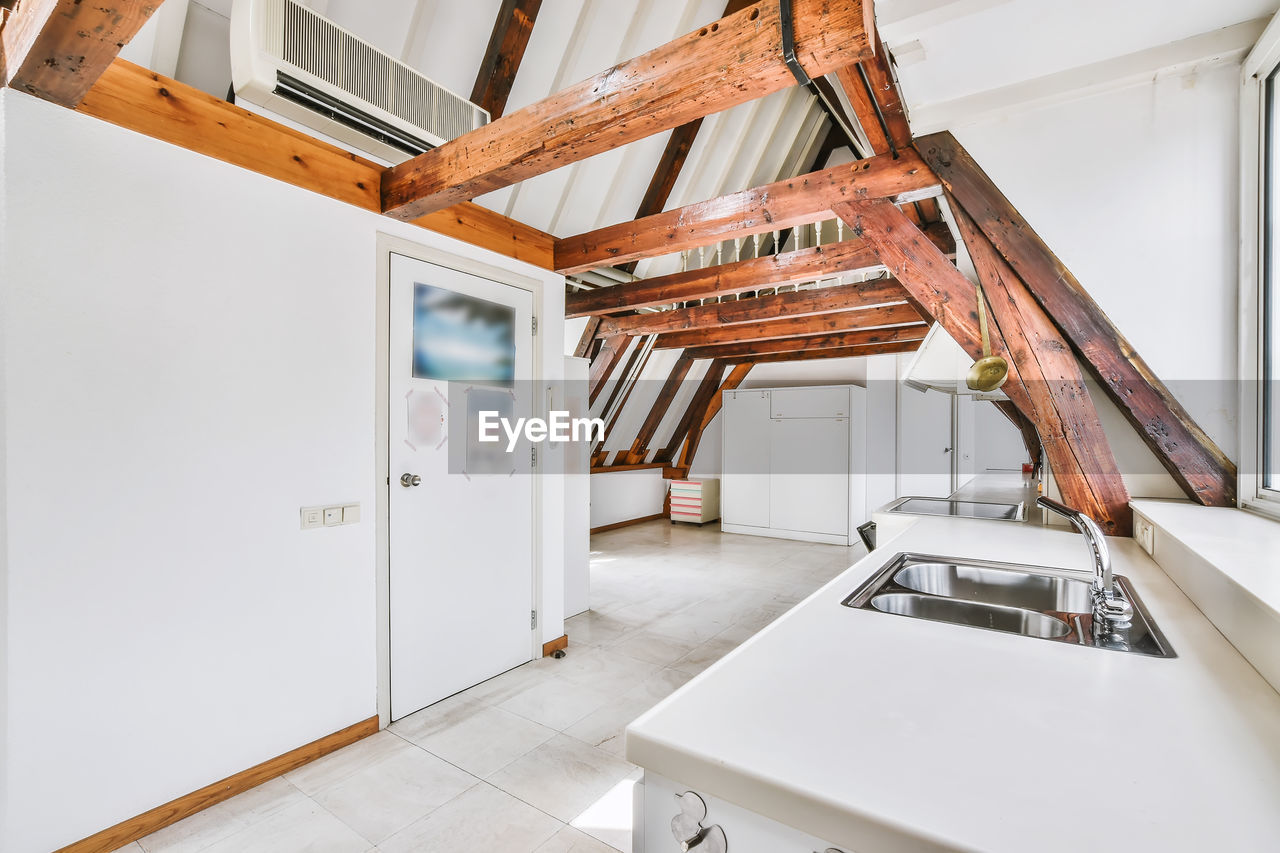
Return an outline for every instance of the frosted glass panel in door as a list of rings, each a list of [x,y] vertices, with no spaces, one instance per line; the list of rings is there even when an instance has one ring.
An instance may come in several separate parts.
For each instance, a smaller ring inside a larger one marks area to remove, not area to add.
[[[770,401],[768,391],[725,392],[721,417],[723,421],[721,495],[721,514],[723,523],[759,527],[770,527],[770,464],[769,451]]]
[[[849,421],[845,419],[772,419],[770,427],[770,453],[773,472],[770,497],[770,523],[774,529],[841,535],[849,534]]]

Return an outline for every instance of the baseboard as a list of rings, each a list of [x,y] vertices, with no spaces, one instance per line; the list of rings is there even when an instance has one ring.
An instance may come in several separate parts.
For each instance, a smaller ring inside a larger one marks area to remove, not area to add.
[[[542,649],[542,653],[543,657],[549,656],[555,652],[566,649],[568,645],[568,639],[567,635],[563,635],[553,640],[543,644]]]
[[[590,534],[594,534],[641,523],[664,518],[667,516],[663,513],[660,513],[652,515],[614,523],[590,529]]]
[[[377,715],[367,719],[162,805],[86,838],[59,849],[54,853],[109,853],[176,822],[375,733],[379,730]]]

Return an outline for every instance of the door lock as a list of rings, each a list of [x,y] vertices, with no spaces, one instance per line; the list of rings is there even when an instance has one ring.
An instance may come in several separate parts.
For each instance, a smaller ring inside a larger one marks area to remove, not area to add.
[[[401,476],[400,481],[401,485],[406,488],[419,486],[421,483],[421,477],[416,474],[405,473]]]

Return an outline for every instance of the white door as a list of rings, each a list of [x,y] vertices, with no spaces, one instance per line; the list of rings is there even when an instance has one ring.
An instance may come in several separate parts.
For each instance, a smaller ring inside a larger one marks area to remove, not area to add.
[[[478,411],[497,411],[511,421],[534,414],[532,299],[531,292],[398,254],[390,254],[389,507],[391,718],[397,719],[532,659],[534,484],[527,441],[507,453],[505,437],[495,445],[477,441]]]
[[[733,391],[724,393],[721,416],[722,422],[721,523],[766,528],[770,526],[770,461],[769,457],[770,411],[770,391]]]
[[[937,391],[921,392],[904,384],[900,386],[899,405],[899,495],[946,497],[953,493],[953,409],[951,396]]]

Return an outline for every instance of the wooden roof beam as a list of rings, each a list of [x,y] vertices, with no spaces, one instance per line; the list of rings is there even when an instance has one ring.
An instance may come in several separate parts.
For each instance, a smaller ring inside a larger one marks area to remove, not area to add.
[[[949,193],[1022,282],[1061,332],[1063,337],[1101,380],[1101,386],[1190,499],[1207,505],[1235,506],[1237,468],[1192,417],[1096,303],[1082,285],[951,134],[944,132],[919,139],[916,144],[946,186]]]
[[[491,121],[503,114],[516,75],[520,66],[543,0],[503,0],[469,100],[490,112]]]
[[[660,334],[654,347],[662,349],[698,347],[752,340],[769,340],[848,331],[895,325],[917,324],[924,321],[915,308],[905,303],[796,318],[785,318],[706,329]]]
[[[758,356],[792,352],[810,352],[829,349],[842,349],[892,343],[919,342],[925,338],[930,327],[929,323],[918,323],[909,325],[779,339],[747,341],[728,344],[689,348],[683,351],[682,356],[693,359],[716,358],[727,360],[753,359]]]
[[[102,0],[85,4],[78,0],[24,0],[10,15],[0,33],[0,58],[3,64],[3,84],[69,108],[75,108],[117,57],[121,48],[131,40],[160,5],[161,0]]]
[[[1074,358],[1062,359],[1066,347],[1046,317],[1026,309],[1025,303],[1034,301],[1018,294],[1016,282],[984,274],[983,260],[976,254],[973,259],[986,286],[997,328],[991,336],[994,353],[1007,359],[1010,374],[1002,389],[1041,430],[1054,474],[1065,501],[1089,515],[1110,535],[1128,535],[1131,521],[1127,492]],[[977,288],[947,259],[940,254],[900,210],[885,202],[851,202],[836,209],[853,229],[875,245],[886,265],[972,358],[980,357],[983,352],[977,317]]]
[[[906,341],[837,348],[783,352],[742,358],[754,364],[803,361],[842,358],[861,357],[884,354],[906,353],[915,352],[923,342],[919,340]],[[725,359],[729,363],[737,363],[738,358]]]
[[[882,155],[779,181],[768,185],[715,198],[629,222],[622,223],[556,241],[556,266],[559,273],[572,273],[675,252],[814,222],[828,216],[834,204],[855,199],[890,199],[899,204],[942,194],[937,178],[914,152],[909,150],[897,158]]]
[[[870,269],[880,265],[879,259],[872,248],[860,240],[853,239],[817,247],[770,255],[585,291],[570,293],[566,298],[566,318],[619,312],[742,293],[820,279],[844,273]],[[924,232],[946,254],[953,256],[955,249],[954,237],[945,225],[937,223],[927,227]]]
[[[875,305],[906,301],[906,291],[894,279],[880,279],[874,281],[765,295],[666,311],[641,313],[622,317],[605,317],[600,319],[599,334],[610,335],[619,333],[632,335],[703,329],[784,317],[797,318],[870,307]]]
[[[794,85],[795,79],[781,55],[781,6],[771,0],[762,1],[607,71],[385,171],[382,182],[383,212],[408,220],[515,183]],[[858,0],[793,0],[796,56],[811,77],[871,56],[874,50],[868,16],[872,5]]]

